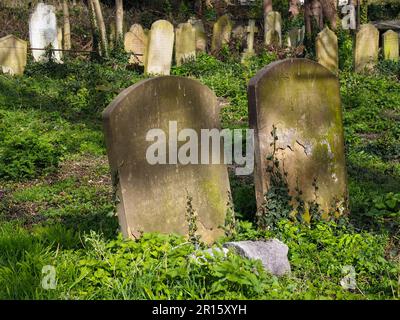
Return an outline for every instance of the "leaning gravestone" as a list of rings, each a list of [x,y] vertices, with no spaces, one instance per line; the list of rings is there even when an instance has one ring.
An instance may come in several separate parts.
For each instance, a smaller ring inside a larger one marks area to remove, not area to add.
[[[215,94],[208,88],[197,81],[181,77],[166,76],[145,80],[126,89],[107,107],[103,114],[108,155],[111,168],[113,181],[119,201],[117,205],[118,215],[123,234],[133,238],[140,236],[141,232],[152,232],[188,234],[187,206],[188,196],[192,197],[192,207],[198,213],[197,221],[198,233],[208,244],[225,233],[218,227],[224,224],[229,195],[229,184],[226,164],[190,164],[183,165],[173,159],[175,154],[167,151],[175,149],[177,137],[170,128],[170,121],[176,121],[177,131],[181,140],[181,129],[190,128],[200,137],[200,130],[219,128],[219,111]],[[150,164],[146,155],[154,140],[148,139],[151,129],[161,129],[165,134],[165,140],[160,137],[156,142],[166,141],[165,149],[159,148],[158,157],[168,156],[170,161],[165,164]],[[178,142],[178,150],[184,142]]]
[[[174,29],[173,25],[169,22],[165,20],[158,20],[152,24],[151,28],[146,59],[145,68],[145,73],[149,74],[160,75],[169,75],[171,67],[173,50],[174,44]]]
[[[279,47],[282,43],[282,34],[281,30],[282,26],[282,21],[280,13],[278,12],[271,11],[266,15],[265,20],[265,24],[264,29],[265,27],[265,44],[268,45],[279,45]]]
[[[338,56],[338,42],[337,37],[334,32],[329,29],[329,27],[325,27],[316,37],[316,49],[317,61],[332,72],[337,74],[338,70],[339,57]]]
[[[389,30],[383,34],[384,59],[389,60],[398,61],[399,59],[399,35],[395,32],[391,30]]]
[[[125,34],[124,39],[124,45],[125,51],[132,54],[129,61],[130,64],[136,64],[143,65],[145,60],[146,51],[148,42],[148,38],[145,32],[140,24],[135,24],[131,26],[129,31]]]
[[[39,3],[30,18],[29,27],[30,44],[33,49],[32,54],[35,61],[46,61],[46,53],[45,49],[51,45],[52,49],[56,49],[57,50],[61,49],[58,38],[57,19],[56,21],[55,9],[53,6],[42,3]],[[54,61],[61,62],[61,51],[54,51],[53,53]]]
[[[255,180],[257,204],[260,208],[264,202],[264,196],[267,192],[272,182],[272,173],[268,169],[274,160],[279,161],[279,169],[282,175],[286,172],[289,193],[294,200],[298,195],[306,204],[310,202],[318,203],[322,211],[326,214],[334,212],[342,213],[347,212],[347,188],[341,104],[339,92],[339,84],[336,76],[316,62],[304,59],[287,59],[282,61],[274,62],[263,69],[249,82],[249,117],[250,127],[255,130]]]
[[[186,61],[195,60],[196,56],[196,32],[192,24],[188,23],[183,23],[178,25],[178,28],[176,29],[175,50],[175,57],[177,66],[179,66]]]
[[[195,29],[196,49],[197,52],[206,52],[207,44],[207,35],[202,20],[193,18],[190,18],[188,22],[192,24],[193,28]]]
[[[229,44],[231,36],[233,25],[233,24],[231,20],[228,15],[225,15],[220,17],[214,25],[213,28],[213,34],[211,48],[212,52],[218,52],[225,45]]]
[[[379,33],[378,29],[371,24],[365,24],[360,27],[360,30],[356,33],[355,49],[354,64],[356,72],[368,71],[374,68],[378,60],[379,46]]]
[[[0,39],[0,66],[4,73],[10,73],[13,75],[23,75],[24,71],[27,61],[27,42],[16,37],[12,35],[9,35]]]

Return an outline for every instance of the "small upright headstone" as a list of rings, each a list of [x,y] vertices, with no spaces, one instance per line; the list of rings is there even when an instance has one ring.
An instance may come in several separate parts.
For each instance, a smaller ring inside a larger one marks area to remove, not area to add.
[[[212,52],[218,52],[225,45],[229,44],[231,36],[233,25],[232,21],[231,20],[228,15],[224,15],[223,17],[222,15],[214,25],[213,30],[213,34],[211,48]]]
[[[358,72],[368,71],[374,68],[378,60],[379,46],[379,32],[377,28],[371,24],[363,24],[360,28],[356,35],[355,49],[354,54],[354,61],[355,71]]]
[[[207,46],[207,35],[202,20],[193,18],[187,22],[191,23],[195,30],[196,47],[196,51],[199,52],[206,52]]]
[[[295,28],[291,29],[288,33],[287,44],[287,46],[292,48],[297,47],[303,44],[305,33],[305,28],[304,26],[301,28]]]
[[[0,39],[0,66],[4,73],[10,73],[13,75],[22,75],[24,71],[27,61],[27,42],[16,37],[12,35],[9,35]]]
[[[391,30],[389,30],[383,34],[384,59],[389,60],[398,61],[399,59],[399,35],[395,32]]]
[[[234,27],[232,31],[232,38],[233,38],[239,41],[239,42],[243,42],[245,39],[247,34],[246,29],[247,28],[242,25],[238,25]]]
[[[132,54],[129,61],[130,64],[136,64],[143,65],[145,60],[146,52],[148,41],[148,37],[146,33],[140,24],[135,24],[131,26],[129,31],[125,34],[124,39],[124,45],[125,51]]]
[[[265,44],[268,45],[279,45],[279,47],[282,43],[282,35],[281,31],[282,25],[282,21],[281,16],[279,12],[271,11],[266,15],[265,20]]]
[[[336,74],[338,71],[338,65],[339,61],[338,52],[338,42],[336,34],[327,27],[326,27],[316,36],[316,49],[317,61],[332,72]]]
[[[244,53],[243,54],[243,58],[246,58],[250,56],[254,55],[254,43],[255,33],[259,32],[258,31],[258,29],[255,25],[255,20],[250,18],[248,27],[246,29],[247,33],[248,31],[247,40],[247,47]]]
[[[53,6],[42,3],[39,3],[36,7],[34,13],[30,16],[29,28],[30,44],[33,49],[32,54],[35,61],[46,61],[46,53],[45,49],[51,45],[52,49],[59,50],[61,49],[58,39],[58,35],[57,22],[55,13],[55,9]],[[61,51],[54,51],[53,53],[54,61],[61,62]]]
[[[188,23],[183,23],[178,25],[178,28],[176,29],[175,50],[175,58],[177,66],[179,66],[186,61],[195,60],[196,56],[196,32],[192,24]]]
[[[158,20],[152,24],[149,40],[145,66],[145,73],[149,74],[160,75],[169,75],[171,67],[173,50],[174,44],[174,29],[173,25],[169,22],[165,20]]]
[[[336,76],[316,62],[304,59],[286,59],[269,64],[250,80],[249,87],[249,117],[250,127],[255,130],[255,180],[257,204],[259,208],[263,205],[265,196],[274,180],[273,171],[267,170],[278,161],[279,165],[277,169],[287,182],[288,190],[294,201],[299,197],[303,200],[306,206],[312,203],[317,203],[325,217],[330,213],[347,213],[347,185],[342,114],[338,80]]]
[[[303,44],[305,37],[305,27],[303,24],[302,28],[299,29],[299,41],[298,45],[303,45]]]
[[[189,223],[196,223],[201,240],[210,243],[225,233],[219,227],[224,225],[229,199],[229,182],[226,164],[197,164],[197,159],[184,165],[179,161],[182,147],[190,143],[195,144],[197,151],[200,155],[198,140],[203,129],[220,129],[219,110],[215,94],[207,87],[195,80],[183,77],[163,76],[142,81],[124,90],[106,109],[103,114],[107,151],[117,198],[117,210],[122,232],[126,237],[137,238],[144,232],[176,233],[188,236]],[[151,160],[156,152],[159,159]],[[192,132],[184,133],[183,128]],[[220,153],[223,157],[223,147]],[[153,148],[157,143],[158,149]]]
[[[297,47],[298,37],[298,29],[296,28],[292,28],[294,29],[289,30],[287,40],[287,46],[290,47]]]

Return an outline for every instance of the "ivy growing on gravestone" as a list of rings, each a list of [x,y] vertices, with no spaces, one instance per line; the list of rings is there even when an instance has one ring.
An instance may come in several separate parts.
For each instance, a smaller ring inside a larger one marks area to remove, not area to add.
[[[368,23],[368,1],[366,0],[361,0],[361,13],[360,20],[361,24],[365,24]]]
[[[193,198],[187,191],[187,194],[186,199],[187,197],[186,206],[186,218],[188,225],[188,234],[189,242],[193,244],[194,245],[196,249],[198,249],[200,244],[200,235],[197,235],[196,233],[198,229],[197,224],[197,219],[198,215],[194,208],[192,202],[193,202]]]
[[[291,203],[292,198],[289,194],[289,190],[287,180],[287,172],[284,171],[284,167],[281,171],[279,161],[276,157],[277,146],[276,145],[278,138],[276,134],[276,128],[274,125],[271,134],[273,138],[273,142],[269,145],[273,147],[273,153],[267,157],[269,164],[266,170],[269,174],[270,179],[268,191],[264,196],[264,202],[257,212],[257,224],[260,229],[274,229],[280,220],[289,218],[290,214],[293,210]]]
[[[232,196],[230,192],[228,192],[228,198],[227,209],[224,227],[223,228],[227,237],[234,237],[236,234],[236,226],[237,228],[236,221],[235,213],[234,209]]]

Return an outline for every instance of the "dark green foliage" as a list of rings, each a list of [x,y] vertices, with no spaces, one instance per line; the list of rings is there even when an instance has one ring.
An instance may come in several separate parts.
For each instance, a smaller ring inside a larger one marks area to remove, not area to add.
[[[61,228],[36,229],[30,234],[15,224],[3,224],[0,228],[0,298],[49,299],[295,299],[360,299],[399,298],[397,279],[399,272],[398,266],[384,259],[385,238],[365,233],[358,233],[331,223],[320,223],[311,229],[282,219],[274,233],[259,233],[248,223],[240,223],[236,239],[278,237],[290,246],[289,256],[292,266],[292,274],[278,279],[266,273],[258,261],[247,260],[231,253],[226,258],[216,252],[213,257],[200,251],[195,252],[193,245],[174,235],[145,234],[139,241],[124,241],[119,237],[111,241],[105,241],[101,235],[91,231],[79,239],[73,233]],[[45,290],[40,287],[41,270],[44,265],[53,265],[57,272],[57,289]],[[342,271],[347,264],[355,267],[357,288],[348,292],[339,285],[344,275]]]
[[[400,80],[400,62],[396,62],[392,60],[382,60],[378,63],[377,68],[378,72],[381,74],[389,76],[392,76]]]
[[[340,28],[337,32],[338,41],[339,57],[339,69],[342,71],[351,71],[353,67],[353,37],[349,30],[344,30]]]
[[[0,110],[0,178],[11,179],[16,180],[31,177],[39,174],[51,172],[55,170],[63,154],[64,148],[61,144],[61,138],[54,135],[49,134],[45,125],[37,121],[34,117],[28,118],[22,112],[12,112]]]
[[[287,173],[280,168],[280,164],[276,156],[276,145],[278,138],[276,134],[276,127],[273,125],[273,131],[270,133],[274,141],[270,145],[273,154],[267,155],[268,166],[266,170],[267,170],[269,177],[268,183],[269,187],[267,192],[264,196],[264,202],[257,212],[257,223],[258,227],[264,230],[267,229],[274,229],[279,221],[290,218],[289,216],[293,209],[290,203],[292,199],[289,193],[288,184],[286,179]]]
[[[26,76],[14,78],[0,74],[0,156],[0,177],[13,180],[35,177],[54,171],[60,160],[68,154],[79,152],[88,152],[94,154],[104,153],[104,144],[101,130],[100,113],[119,92],[123,88],[127,87],[137,81],[141,76],[125,69],[125,64],[121,64],[126,56],[115,55],[103,64],[66,60],[64,64],[59,64],[51,62],[30,64],[26,71]]]

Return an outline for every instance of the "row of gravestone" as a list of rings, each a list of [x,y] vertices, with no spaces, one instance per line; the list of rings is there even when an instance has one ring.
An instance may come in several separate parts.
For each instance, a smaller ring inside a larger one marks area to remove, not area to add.
[[[177,133],[189,127],[194,135],[200,136],[203,129],[220,129],[219,110],[215,94],[207,87],[192,79],[180,77],[163,76],[142,81],[124,90],[107,108],[103,114],[107,150],[117,202],[117,211],[122,232],[126,237],[137,238],[143,232],[179,233],[187,236],[189,223],[196,223],[199,234],[205,242],[211,243],[222,234],[229,203],[229,181],[226,164],[199,164],[195,161],[183,164],[176,161],[165,163],[148,162],[148,151],[152,141],[157,141],[159,157],[171,158],[171,152],[191,141],[188,136],[176,138]],[[287,181],[290,194],[294,199],[301,198],[305,207],[317,202],[326,217],[329,213],[344,214],[347,210],[347,189],[344,144],[339,84],[336,76],[318,63],[304,59],[288,59],[271,63],[250,80],[248,92],[250,128],[254,129],[254,147],[256,200],[259,208],[263,206],[266,194],[271,184],[271,162],[281,164],[278,168]],[[187,220],[188,211],[198,213],[194,221]],[[170,131],[171,121],[176,124],[175,133]],[[154,129],[163,133],[155,138]],[[200,154],[200,145],[194,149]]]
[[[185,61],[196,59],[196,52],[206,52],[207,46],[207,37],[204,26],[201,20],[192,18],[186,23],[179,24],[175,31],[173,25],[169,22],[165,20],[159,20],[153,23],[150,30],[144,30],[142,26],[138,24],[132,25],[129,31],[125,34],[124,41],[125,52],[132,53],[130,62],[136,64],[144,65],[146,73],[163,75],[167,75],[170,73],[174,44],[175,42],[175,61],[178,66]],[[221,16],[213,27],[213,34],[211,44],[211,52],[218,52],[225,45],[229,44],[232,35],[243,38],[243,35],[247,33],[247,47],[242,57],[247,57],[254,54],[254,38],[259,29],[255,25],[255,20],[250,20],[248,25],[245,29],[241,26],[233,30],[233,23],[228,15]],[[268,45],[274,43],[281,44],[281,21],[280,14],[276,12],[272,12],[267,17],[265,25],[266,29],[265,43]],[[304,40],[304,28],[294,30],[289,33],[288,42],[288,46],[295,46]]]
[[[61,63],[62,34],[61,29],[57,27],[57,21],[54,7],[43,3],[39,3],[32,14],[29,21],[29,39],[33,57],[35,61],[42,61],[46,59],[46,48],[50,45],[55,50],[53,54],[54,60]],[[27,61],[27,56],[28,44],[27,42],[12,35],[9,35],[0,39],[0,63],[1,71],[5,73],[18,74],[23,74]]]
[[[125,36],[125,48],[127,52],[132,52],[131,63],[144,64],[146,73],[161,74],[169,74],[171,65],[174,42],[174,28],[168,21],[160,20],[154,23],[150,31],[145,30],[138,24],[134,24]],[[180,24],[177,28],[175,34],[175,59],[178,66],[186,60],[195,59],[197,52],[205,52],[207,45],[207,37],[201,20],[192,19],[187,23]],[[374,67],[378,60],[379,48],[379,32],[372,24],[366,24],[361,26],[356,35],[354,57],[355,72],[360,72]],[[326,26],[316,37],[316,51],[317,61],[334,73],[338,73],[339,60],[337,35]],[[219,18],[214,25],[211,46],[211,53],[219,50],[230,41],[231,35],[240,32],[232,29],[233,24],[228,15]],[[281,19],[278,12],[270,12],[266,17],[265,26],[266,30],[265,37],[265,44],[281,43]],[[399,35],[390,29],[383,36],[384,58],[397,61],[399,57]],[[254,20],[249,20],[249,26],[244,30],[248,33],[247,40],[247,48],[243,54],[244,58],[254,54],[254,35],[257,31]],[[304,40],[304,28],[290,30],[288,37],[288,45],[299,45]]]
[[[360,72],[372,70],[378,61],[379,51],[379,32],[377,28],[371,24],[363,24],[360,28],[355,37],[354,59],[354,67],[356,72]],[[337,74],[339,66],[338,44],[337,35],[327,27],[326,27],[316,36],[316,56],[318,62],[333,72]],[[385,60],[389,60],[398,61],[399,57],[399,36],[395,31],[389,30],[383,34],[383,56]]]
[[[175,60],[178,65],[187,60],[194,59],[199,51],[206,51],[207,45],[207,37],[202,21],[197,19],[190,19],[188,23],[180,24],[175,32],[172,24],[164,20],[155,21],[150,31],[145,30],[138,24],[133,25],[124,40],[126,52],[132,52],[131,62],[145,65],[145,73],[165,75],[170,74],[174,42],[175,44]],[[61,33],[57,25],[54,6],[39,3],[30,18],[29,25],[30,42],[33,56],[35,61],[46,60],[44,48],[50,45],[56,50],[53,55],[56,61],[61,61],[61,52],[57,50],[61,49],[60,38]],[[379,32],[373,25],[367,24],[362,26],[357,34],[354,55],[355,72],[360,72],[366,69],[370,69],[377,63],[379,48]],[[240,26],[233,30],[233,24],[228,15],[224,15],[214,24],[211,45],[211,51],[216,52],[229,43],[232,35],[247,33],[247,48],[243,54],[244,57],[254,55],[254,37],[257,30],[254,19],[249,21],[249,26],[245,29]],[[23,73],[27,56],[27,46],[26,42],[10,35],[0,39],[0,64],[2,71],[17,74]],[[338,47],[336,35],[326,27],[316,38],[316,53],[317,61],[335,73],[338,69]],[[282,21],[279,12],[269,12],[265,18],[265,44],[282,44],[281,27]],[[384,53],[384,59],[398,60],[399,54],[399,41],[398,34],[390,30],[383,35]],[[304,28],[289,30],[288,39],[288,46],[296,46],[301,44],[304,38]]]

